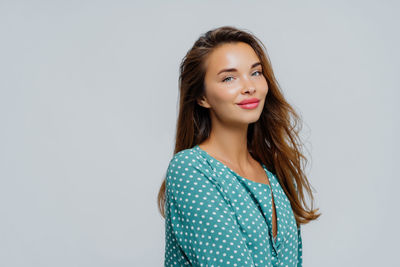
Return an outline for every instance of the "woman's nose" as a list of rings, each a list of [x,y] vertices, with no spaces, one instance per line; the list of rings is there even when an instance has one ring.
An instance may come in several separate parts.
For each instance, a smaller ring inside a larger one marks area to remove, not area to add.
[[[244,91],[246,92],[250,92],[248,93],[253,94],[255,92],[255,88],[253,87],[249,87],[251,88],[246,88],[248,89]]]
[[[255,90],[255,86],[251,79],[246,76],[246,77],[243,78],[242,91],[247,92],[247,91],[251,93],[253,93]]]

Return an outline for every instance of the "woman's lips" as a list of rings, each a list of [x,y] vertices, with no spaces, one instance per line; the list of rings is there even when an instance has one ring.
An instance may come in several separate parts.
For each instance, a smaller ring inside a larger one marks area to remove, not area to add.
[[[243,100],[239,103],[237,104],[247,104],[261,101],[257,98],[253,97],[254,98],[250,98]]]
[[[253,109],[257,107],[259,103],[260,102],[255,102],[251,103],[243,104],[238,104],[239,106],[240,107],[244,109]]]

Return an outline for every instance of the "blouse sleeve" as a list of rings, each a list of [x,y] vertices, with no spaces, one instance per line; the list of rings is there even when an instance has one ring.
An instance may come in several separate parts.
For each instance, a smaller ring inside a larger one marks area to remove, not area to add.
[[[302,257],[302,242],[301,229],[301,225],[299,225],[298,229],[297,227],[298,241],[298,262],[297,267],[302,267],[303,264],[301,263],[303,262]],[[294,180],[294,184],[297,195],[298,193],[297,183]]]
[[[298,262],[297,267],[302,267],[303,263],[302,256],[302,243],[301,228],[301,224],[298,228]]]
[[[181,157],[171,161],[167,171],[166,182],[166,196],[171,204],[168,206],[172,225],[172,231],[181,249],[190,263],[195,266],[254,266],[251,255],[246,245],[245,239],[242,235],[240,228],[233,216],[231,207],[223,196],[217,183],[214,179],[211,169],[202,167],[200,163],[193,160]]]

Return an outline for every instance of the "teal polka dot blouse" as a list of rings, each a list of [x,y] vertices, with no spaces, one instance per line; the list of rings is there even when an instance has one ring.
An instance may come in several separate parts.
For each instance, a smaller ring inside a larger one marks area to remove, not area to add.
[[[165,226],[165,251],[164,266],[298,266],[302,266],[302,243],[300,227],[296,227],[296,221],[289,200],[280,185],[277,177],[262,164],[269,178],[270,185],[254,182],[239,175],[196,145],[192,148],[183,150],[175,154],[169,164],[166,177]],[[272,236],[272,195],[274,199],[277,219],[277,235],[275,240]]]

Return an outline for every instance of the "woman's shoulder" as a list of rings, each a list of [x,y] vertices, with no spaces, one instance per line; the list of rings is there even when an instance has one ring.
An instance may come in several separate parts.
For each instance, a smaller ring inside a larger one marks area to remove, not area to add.
[[[195,169],[201,170],[202,169],[208,169],[208,164],[207,164],[205,159],[198,151],[195,147],[191,147],[193,148],[188,148],[180,151],[174,154],[170,160],[168,165],[168,169],[170,169],[181,170],[182,168]]]
[[[208,180],[210,181],[215,179],[214,175],[214,171],[212,167],[208,164],[207,160],[198,152],[195,147],[191,147],[180,151],[174,154],[170,160],[168,166],[166,180],[167,178],[167,183],[171,180],[177,180],[181,183],[189,184],[201,180]]]
[[[188,159],[189,158],[193,158],[198,156],[198,154],[196,152],[195,147],[190,148],[184,149],[174,154],[171,160],[171,161],[174,160],[184,158]]]

